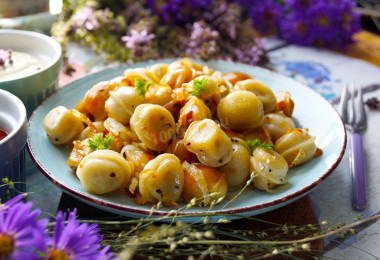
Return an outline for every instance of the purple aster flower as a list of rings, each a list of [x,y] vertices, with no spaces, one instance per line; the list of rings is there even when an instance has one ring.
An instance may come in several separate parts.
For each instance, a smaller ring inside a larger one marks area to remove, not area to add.
[[[78,10],[77,10],[72,19],[73,19],[74,24],[78,27],[83,27],[89,31],[98,29],[100,25],[97,19],[96,14],[93,8],[89,7],[84,7]]]
[[[125,42],[126,47],[130,49],[132,53],[133,57],[140,57],[144,55],[148,50],[152,40],[155,38],[155,34],[148,34],[148,31],[146,30],[139,31],[131,29],[131,35],[129,36],[123,36],[121,40]]]
[[[266,34],[275,32],[282,19],[284,11],[283,6],[275,0],[267,0],[265,1],[258,1],[253,4],[249,13],[249,17],[252,19],[252,23],[255,28],[260,32]]]
[[[285,0],[285,6],[286,6],[290,9],[295,12],[299,12],[302,13],[313,5],[317,0]]]
[[[295,44],[304,45],[311,45],[315,43],[316,36],[314,32],[313,25],[310,20],[304,17],[297,15],[297,13],[293,13],[286,16],[283,20],[280,27],[280,33],[281,37],[287,41]]]
[[[287,0],[286,3],[290,11],[286,16],[280,26],[281,30],[281,36],[286,40],[293,43],[303,45],[309,45],[316,44],[345,50],[347,44],[352,42],[352,35],[360,29],[359,16],[352,11],[356,4],[351,0],[337,0],[333,1],[323,0],[312,1],[304,0]]]
[[[339,19],[340,13],[339,7],[335,5],[328,1],[323,1],[319,0],[314,3],[308,10],[306,10],[305,14],[313,25],[312,27],[315,35],[315,40],[317,43],[329,45],[336,40],[337,36],[341,30]]]
[[[40,210],[35,210],[31,211],[32,206],[32,202],[24,203],[20,201],[23,197],[23,193],[0,205],[0,258],[13,260],[20,259],[41,259],[39,253],[45,252],[46,248],[46,236],[47,234],[45,230],[48,219],[37,220],[37,218],[40,214]]]
[[[68,218],[66,224],[65,222],[67,214],[60,211],[57,213],[53,236],[50,240],[50,245],[47,256],[48,259],[81,259],[85,260],[108,259],[112,259],[112,253],[108,253],[109,246],[102,249],[100,243],[102,239],[96,224],[90,225],[86,223],[80,223],[76,218],[76,208],[68,214]]]
[[[219,34],[217,31],[213,30],[203,22],[197,22],[193,24],[192,32],[185,52],[186,55],[196,58],[208,59],[214,55],[218,52],[218,47],[217,42],[219,38]]]
[[[161,17],[164,21],[168,22],[172,22],[175,24],[180,23],[184,23],[193,21],[196,16],[201,14],[205,9],[211,5],[212,0],[168,0],[164,1],[160,0],[145,0],[147,5],[153,12]]]

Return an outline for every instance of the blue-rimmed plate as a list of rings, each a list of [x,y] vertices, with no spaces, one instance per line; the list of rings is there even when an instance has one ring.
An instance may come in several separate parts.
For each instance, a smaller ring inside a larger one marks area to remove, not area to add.
[[[290,91],[295,104],[293,116],[298,127],[309,129],[309,133],[316,136],[316,144],[323,151],[322,155],[303,165],[290,169],[289,174],[289,185],[284,189],[272,194],[257,190],[249,190],[233,201],[225,201],[215,206],[211,210],[194,207],[185,211],[179,210],[184,203],[178,207],[165,207],[154,211],[153,216],[157,217],[165,215],[170,211],[175,209],[180,211],[179,214],[188,216],[182,221],[192,221],[196,217],[189,217],[193,214],[207,213],[228,214],[228,218],[237,218],[241,215],[254,215],[266,212],[288,204],[305,195],[323,181],[336,167],[342,158],[346,145],[346,134],[344,125],[339,115],[326,99],[308,87],[290,78],[262,68],[241,64],[223,61],[213,61],[204,63],[221,72],[236,71],[245,73],[263,81],[275,92],[282,90]],[[138,63],[128,67],[118,67],[87,76],[69,84],[59,90],[43,102],[34,112],[29,120],[28,131],[28,148],[33,159],[45,176],[67,193],[86,203],[103,210],[130,217],[142,217],[150,215],[151,205],[137,205],[132,198],[123,192],[118,192],[100,196],[88,193],[83,187],[73,171],[67,166],[66,161],[71,150],[71,147],[56,146],[50,143],[43,128],[43,119],[49,111],[58,105],[62,105],[70,109],[75,107],[78,102],[82,99],[87,90],[97,83],[122,75],[125,69],[133,67],[145,67],[157,62],[150,62]],[[160,60],[159,62],[171,62],[174,60]],[[220,218],[216,215],[214,219]]]

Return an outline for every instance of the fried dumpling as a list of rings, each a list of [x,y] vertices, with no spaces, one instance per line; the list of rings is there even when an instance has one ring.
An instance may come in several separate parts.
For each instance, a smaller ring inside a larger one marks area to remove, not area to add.
[[[236,83],[234,87],[239,90],[244,90],[249,91],[257,95],[258,99],[259,98],[263,105],[264,109],[264,113],[268,113],[273,111],[276,107],[276,99],[274,94],[270,88],[261,81],[257,79],[246,79],[248,80],[239,81]]]
[[[125,188],[130,178],[132,170],[130,164],[117,152],[110,150],[98,150],[89,154],[82,159],[76,171],[76,173],[83,187],[90,193],[99,195]]]
[[[132,130],[145,145],[148,148],[155,151],[164,151],[168,146],[171,139],[175,133],[175,123],[174,119],[172,115],[168,110],[163,107],[158,105],[148,104],[140,104],[136,109],[130,120],[130,125]]]
[[[43,121],[43,126],[48,137],[51,142],[56,145],[65,144],[71,143],[84,129],[84,125],[82,119],[75,113],[62,106],[58,106],[51,110],[45,117]]]
[[[229,129],[234,130],[242,130],[246,129],[259,127],[263,123],[264,115],[264,111],[262,103],[256,95],[251,92],[244,90],[230,93],[219,102],[217,109],[217,115],[219,120],[223,126]]]
[[[242,140],[238,138],[232,138],[233,142],[232,147],[232,157],[230,161],[224,165],[218,168],[218,169],[226,174],[226,179],[228,186],[228,190],[233,191],[243,187],[245,184],[250,174],[250,149],[248,145]]]
[[[287,180],[288,165],[286,160],[279,154],[273,150],[267,148],[261,147],[257,147],[253,152],[250,161],[250,170],[255,176],[253,180],[254,186],[259,189],[269,191],[275,187],[279,185],[286,184]]]
[[[155,203],[159,201],[165,203],[176,202],[180,197],[182,193],[184,182],[184,172],[182,168],[180,160],[174,154],[161,154],[146,164],[143,171],[139,175],[139,189],[141,197],[137,199],[137,203],[142,204],[148,202]]]
[[[285,134],[288,129],[294,129],[295,127],[294,121],[290,118],[286,116],[282,113],[271,113],[265,115],[264,118],[263,128],[269,133],[273,141],[275,141],[279,138]]]
[[[183,190],[182,197],[186,202],[190,202],[191,200],[195,199],[195,205],[204,207],[210,205],[214,201],[215,203],[222,199],[226,196],[227,192],[227,182],[225,178],[225,173],[222,172],[214,168],[198,164],[189,164],[188,162],[184,162],[182,166],[184,170],[184,186]]]
[[[207,166],[218,167],[223,165],[230,161],[232,154],[232,144],[229,137],[227,136],[217,123],[210,119],[205,119],[200,121],[196,121],[191,124],[187,130],[184,138],[184,142],[186,149],[193,153],[195,153],[200,162]]]
[[[296,128],[298,129],[288,129],[286,133],[275,142],[274,149],[284,157],[290,166],[294,166],[299,165],[306,162],[310,160],[315,156],[317,149],[315,142],[316,137],[309,134],[308,130]]]

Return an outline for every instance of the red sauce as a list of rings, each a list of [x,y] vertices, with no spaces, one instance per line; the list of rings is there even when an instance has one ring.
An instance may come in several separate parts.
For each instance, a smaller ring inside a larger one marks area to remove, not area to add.
[[[0,130],[0,141],[5,138],[8,134],[7,132],[1,129]]]

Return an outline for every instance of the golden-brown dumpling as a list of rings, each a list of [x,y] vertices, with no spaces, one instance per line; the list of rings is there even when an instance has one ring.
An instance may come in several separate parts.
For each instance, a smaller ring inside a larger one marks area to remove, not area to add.
[[[207,75],[203,75],[196,78],[192,81],[187,84],[186,83],[186,88],[189,93],[193,95],[196,95],[200,100],[201,98],[210,109],[213,115],[216,111],[216,109],[219,102],[221,98],[221,91],[216,80],[212,77]],[[197,87],[196,89],[195,87],[197,84],[202,86],[202,91],[197,91]]]
[[[176,202],[180,197],[182,193],[184,182],[184,172],[182,168],[180,160],[174,154],[162,154],[147,163],[139,177],[139,189],[141,196],[137,201],[139,204],[143,204],[147,202],[155,203],[159,201],[165,203]]]
[[[268,191],[277,186],[278,185],[287,184],[287,179],[288,165],[286,160],[282,156],[276,152],[270,149],[262,147],[257,147],[253,152],[250,161],[250,166],[251,172],[256,175],[253,180],[254,186],[259,189]]]
[[[281,113],[271,113],[265,115],[264,118],[263,128],[271,135],[273,141],[277,140],[279,138],[283,135],[285,134],[288,129],[294,129],[295,125],[292,119],[288,117]]]
[[[157,104],[163,106],[169,103],[173,100],[172,98],[173,92],[172,88],[170,86],[166,85],[156,84],[158,85],[153,85],[149,86],[145,94],[145,101],[146,103]]]
[[[268,113],[273,111],[276,107],[276,100],[275,96],[269,87],[265,85],[262,81],[255,79],[246,79],[248,80],[239,81],[236,83],[234,87],[238,90],[244,90],[249,91],[257,95],[258,99],[259,98],[263,105],[264,109],[264,113]]]
[[[168,146],[171,139],[175,133],[175,123],[174,119],[172,115],[168,110],[161,106],[152,104],[140,104],[136,109],[130,120],[130,125],[132,130],[145,145],[148,148],[155,151],[164,151]]]
[[[186,83],[193,79],[193,73],[191,69],[188,65],[181,61],[176,61],[169,65],[168,68],[167,73],[160,79],[160,83],[166,85],[168,85],[174,89],[177,88],[181,87],[183,83]]]
[[[62,106],[58,106],[51,110],[45,117],[43,121],[43,126],[46,132],[49,139],[52,143],[57,145],[70,143],[84,130],[84,126],[81,118],[75,113]]]
[[[232,144],[229,137],[221,130],[220,126],[211,119],[205,119],[200,121],[196,121],[191,124],[187,130],[184,138],[184,142],[185,146],[190,152],[195,153],[200,162],[207,166],[218,167],[223,165],[230,161],[232,154]]]
[[[315,142],[315,136],[311,136],[307,130],[301,129],[288,129],[288,131],[281,137],[277,140],[275,144],[274,149],[284,157],[290,166],[295,166],[306,162],[310,160],[315,156],[317,148]]]
[[[228,186],[228,190],[232,191],[243,187],[245,184],[250,174],[250,149],[248,145],[242,140],[237,138],[232,138],[233,142],[232,147],[233,151],[231,160],[226,164],[218,168],[218,169],[226,174],[226,179]]]
[[[136,80],[137,79],[147,82],[153,82],[154,84],[158,84],[159,82],[159,80],[157,76],[149,70],[145,68],[130,68],[132,69],[128,69],[124,72],[123,76],[129,80],[132,86],[133,84],[133,87]]]
[[[263,105],[257,96],[251,92],[243,90],[230,93],[219,102],[217,109],[217,114],[218,118],[223,126],[229,129],[236,130],[240,130],[259,127],[263,122],[264,116],[264,112]]]
[[[83,158],[78,167],[76,173],[83,187],[90,193],[99,195],[125,188],[130,178],[131,172],[130,164],[117,152],[110,150],[98,150],[89,154]]]
[[[178,131],[177,131],[180,136],[183,136],[185,132],[192,122],[199,120],[203,120],[203,119],[207,118],[211,119],[212,117],[210,109],[206,106],[202,100],[196,97],[191,97],[189,101],[184,105],[180,111],[178,123],[177,128],[178,126]]]
[[[128,124],[131,117],[136,107],[144,102],[144,98],[136,93],[135,89],[131,87],[121,87],[114,91],[110,91],[110,95],[105,104],[105,108],[107,112],[108,116],[115,119],[122,124]]]
[[[123,77],[117,77],[109,81],[101,82],[93,86],[90,90],[86,92],[85,96],[82,100],[77,106],[76,109],[80,112],[88,116],[89,114],[95,118],[95,120],[104,120],[107,116],[105,108],[105,102],[109,97],[109,93],[119,87],[127,86],[130,82]]]
[[[224,78],[222,73],[218,71],[215,71],[214,73],[209,76],[213,79],[214,79],[217,84],[221,94],[221,97],[225,97],[230,91],[233,87],[233,84],[232,84],[227,80]]]
[[[146,68],[151,72],[152,73],[160,80],[167,72],[169,64],[165,63],[159,63],[152,65]]]
[[[210,205],[212,201],[216,202],[220,199],[224,198],[227,193],[227,184],[225,174],[214,168],[197,164],[191,164],[184,162],[182,166],[184,170],[184,186],[183,190],[182,197],[186,202],[190,202],[192,199],[196,199],[196,203],[195,205],[204,207]]]

